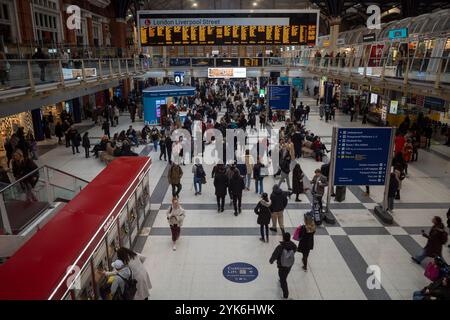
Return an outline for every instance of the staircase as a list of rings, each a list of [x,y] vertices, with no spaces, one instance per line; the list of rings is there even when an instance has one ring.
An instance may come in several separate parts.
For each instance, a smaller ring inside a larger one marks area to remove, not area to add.
[[[34,171],[0,191],[0,259],[6,259],[12,255],[36,232],[40,229],[86,186],[89,182],[60,170],[47,166],[43,166]],[[33,177],[38,177],[37,181],[30,192],[23,187],[28,184]]]

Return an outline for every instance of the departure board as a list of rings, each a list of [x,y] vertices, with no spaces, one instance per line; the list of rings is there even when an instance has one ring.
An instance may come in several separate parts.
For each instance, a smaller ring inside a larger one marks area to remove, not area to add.
[[[219,16],[211,12],[204,12],[184,14],[178,12],[168,11],[166,15],[159,12],[139,11],[139,22],[140,46],[166,46],[189,45],[315,45],[318,33],[317,26],[318,12],[314,10],[302,10],[283,13],[270,11],[253,13],[239,13],[245,10],[238,10],[228,15],[223,13]]]

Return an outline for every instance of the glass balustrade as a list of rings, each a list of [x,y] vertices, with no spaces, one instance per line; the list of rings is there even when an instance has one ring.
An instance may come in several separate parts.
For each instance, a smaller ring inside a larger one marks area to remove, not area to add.
[[[67,202],[73,199],[88,183],[88,182],[52,167],[46,166],[39,168],[0,191],[0,211],[1,215],[0,228],[0,234],[18,234],[28,227],[31,223],[37,219],[55,202]]]

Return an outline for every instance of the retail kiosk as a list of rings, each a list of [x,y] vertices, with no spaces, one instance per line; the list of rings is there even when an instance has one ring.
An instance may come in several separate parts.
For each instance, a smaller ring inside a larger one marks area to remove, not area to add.
[[[151,124],[161,124],[161,110],[162,108],[167,110],[167,106],[171,104],[171,98],[176,97],[187,97],[195,95],[195,87],[185,87],[173,85],[165,85],[163,86],[158,86],[150,87],[144,90],[143,89],[144,112],[144,122]],[[164,114],[164,110],[162,113]]]
[[[105,280],[100,270],[110,270],[111,263],[116,259],[116,249],[121,246],[132,247],[150,212],[149,174],[151,159],[147,157],[119,157],[107,167],[54,217],[6,262],[0,266],[0,300],[58,300],[63,299],[74,300],[99,299],[101,287]]]

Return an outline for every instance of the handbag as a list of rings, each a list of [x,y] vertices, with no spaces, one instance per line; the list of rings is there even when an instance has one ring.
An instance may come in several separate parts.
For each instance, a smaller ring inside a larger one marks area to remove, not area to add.
[[[302,229],[302,225],[299,225],[296,229],[294,233],[293,238],[295,241],[299,241],[300,239]]]
[[[206,176],[202,176],[201,178],[201,182],[202,184],[206,184],[207,180],[206,182]]]

